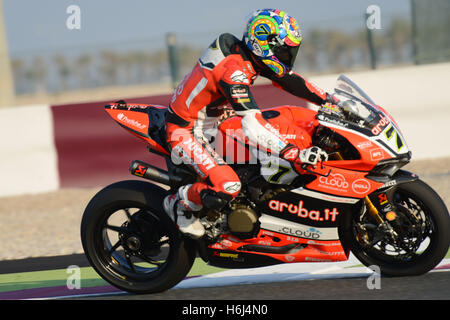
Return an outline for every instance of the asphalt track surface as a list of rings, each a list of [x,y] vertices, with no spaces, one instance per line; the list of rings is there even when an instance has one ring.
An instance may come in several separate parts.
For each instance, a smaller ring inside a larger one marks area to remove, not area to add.
[[[368,289],[368,277],[348,279],[336,279],[301,281],[269,283],[259,284],[226,286],[222,287],[181,289],[171,290],[163,293],[147,295],[119,294],[88,297],[71,298],[69,299],[99,300],[181,300],[300,300],[450,300],[450,271],[435,271],[424,275],[414,277],[380,278],[380,288]]]
[[[51,299],[70,300],[93,300],[156,301],[167,300],[176,301],[176,312],[185,305],[186,301],[217,303],[224,301],[274,301],[281,302],[284,306],[284,301],[295,300],[299,301],[304,300],[393,300],[450,300],[450,265],[446,264],[442,268],[436,269],[424,275],[411,277],[382,277],[377,280],[375,288],[369,289],[368,284],[373,284],[373,278],[370,274],[352,277],[274,282],[210,287],[184,288],[175,288],[162,293],[154,294],[144,294],[140,295],[127,293],[110,288],[101,293],[66,296],[51,296]],[[14,272],[47,270],[65,268],[69,262],[83,267],[89,265],[84,255],[77,255],[26,259],[13,261],[4,261],[0,262],[1,273],[6,274]],[[41,298],[49,298],[47,295]]]

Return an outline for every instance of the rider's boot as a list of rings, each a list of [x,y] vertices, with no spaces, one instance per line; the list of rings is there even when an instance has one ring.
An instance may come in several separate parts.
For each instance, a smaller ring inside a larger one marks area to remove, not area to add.
[[[205,230],[199,219],[196,215],[198,211],[202,209],[202,206],[189,201],[187,197],[187,191],[191,185],[187,185],[180,188],[177,193],[166,196],[163,202],[163,207],[165,211],[169,216],[178,226],[180,231],[190,237],[195,238],[200,238],[205,234]]]

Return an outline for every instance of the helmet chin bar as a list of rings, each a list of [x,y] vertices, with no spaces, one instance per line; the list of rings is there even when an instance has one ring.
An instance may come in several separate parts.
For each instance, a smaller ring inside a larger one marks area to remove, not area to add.
[[[256,70],[270,70],[270,72],[274,72],[275,74],[277,73],[272,70],[268,64],[264,63],[263,60],[268,59],[274,62],[274,63],[278,63],[283,67],[284,71],[283,75],[291,70],[291,67],[290,67],[283,63],[279,58],[274,55],[266,57],[259,56],[250,50],[245,43],[245,35],[242,40],[244,43],[244,48],[245,52],[249,57],[253,65]],[[275,56],[275,59],[271,59],[272,56]],[[295,56],[294,59],[292,60],[295,60]]]
[[[280,62],[289,70],[291,70],[294,64],[299,48],[299,46],[293,47],[284,44],[281,46],[275,46],[271,47],[271,50]]]

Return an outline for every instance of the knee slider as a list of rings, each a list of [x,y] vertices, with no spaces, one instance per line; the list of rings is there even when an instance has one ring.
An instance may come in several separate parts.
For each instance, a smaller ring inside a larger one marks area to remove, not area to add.
[[[216,192],[212,190],[208,189],[204,189],[206,190],[201,191],[200,195],[202,200],[203,206],[209,209],[219,210],[229,202],[233,198],[231,195],[220,192]]]

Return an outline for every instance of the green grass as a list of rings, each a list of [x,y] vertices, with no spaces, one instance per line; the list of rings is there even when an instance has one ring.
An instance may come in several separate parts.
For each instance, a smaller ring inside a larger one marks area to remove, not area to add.
[[[6,274],[0,275],[0,292],[20,290],[37,288],[59,286],[66,286],[68,277],[72,274],[67,273],[67,269],[56,269],[58,270],[39,271],[18,273]],[[80,285],[83,288],[98,286],[109,285],[90,267],[84,267],[79,269],[81,274]],[[196,276],[219,272],[225,270],[207,265],[203,260],[197,258],[192,268],[188,274],[188,277],[192,276]]]
[[[0,292],[20,290],[37,288],[59,286],[65,286],[70,275],[65,269],[29,272],[6,274],[0,275]],[[91,267],[80,268],[81,274],[80,284],[82,288],[107,285],[109,284],[101,278]],[[210,274],[226,270],[221,268],[214,267],[207,265],[202,259],[197,258],[192,268],[188,274],[188,277]],[[363,265],[354,265],[346,268],[363,267]],[[445,258],[450,260],[450,249],[445,257]]]

